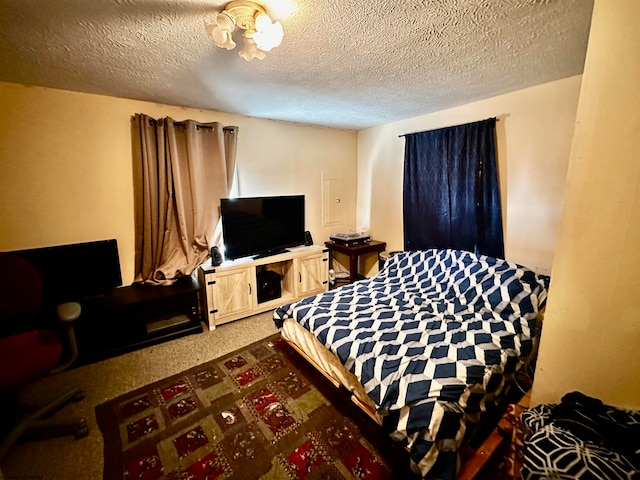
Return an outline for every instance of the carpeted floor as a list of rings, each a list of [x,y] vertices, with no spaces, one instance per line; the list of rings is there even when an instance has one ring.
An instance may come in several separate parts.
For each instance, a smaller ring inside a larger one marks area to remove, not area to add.
[[[372,434],[382,448],[379,452],[356,424],[360,414],[353,419],[343,413],[321,391],[326,383],[279,335],[275,334],[224,356],[128,393],[98,406],[95,413],[105,441],[105,480],[177,478],[204,479],[312,478],[385,480],[408,477],[391,473],[400,458],[389,448],[390,441],[381,430]],[[346,391],[333,391],[334,396],[342,394],[347,403]],[[364,419],[365,426],[373,422]]]
[[[70,437],[23,443],[16,445],[0,467],[0,479],[59,480],[88,480],[101,479],[103,471],[103,438],[97,426],[94,411],[97,405],[140,387],[214,359],[276,333],[271,311],[220,326],[216,330],[182,338],[93,364],[80,367],[41,380],[27,387],[22,395],[24,401],[34,404],[41,404],[73,385],[79,385],[84,391],[85,400],[65,406],[56,416],[84,416],[89,424],[90,434],[86,437],[77,441]]]

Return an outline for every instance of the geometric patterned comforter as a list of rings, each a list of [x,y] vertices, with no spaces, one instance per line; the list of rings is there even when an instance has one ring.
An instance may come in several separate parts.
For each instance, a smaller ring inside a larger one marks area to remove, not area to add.
[[[538,313],[545,303],[549,278],[524,267],[499,259],[456,250],[427,250],[394,254],[376,276],[278,308],[274,313],[274,321],[279,328],[286,318],[292,318],[317,337],[361,383],[382,417],[382,426],[394,439],[408,442],[413,470],[425,477],[454,478],[459,463],[457,454],[468,423],[477,421],[479,414],[495,402],[509,380],[532,350],[532,338]]]

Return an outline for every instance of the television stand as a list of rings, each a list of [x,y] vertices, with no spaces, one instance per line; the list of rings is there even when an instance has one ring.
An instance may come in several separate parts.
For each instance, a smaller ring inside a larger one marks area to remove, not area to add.
[[[259,259],[290,252],[290,250],[286,249],[277,249],[275,250],[271,250],[263,252],[257,255],[252,257],[253,260],[257,260]]]
[[[221,265],[213,266],[209,260],[198,268],[199,281],[204,287],[200,309],[207,321],[208,328],[212,330],[222,324],[276,308],[282,305],[296,301],[308,296],[328,291],[328,249],[318,245],[293,247],[287,252],[259,259],[247,257],[224,261]],[[274,292],[280,291],[266,298],[260,284],[264,274],[274,277],[269,271],[278,275],[280,284],[270,283],[268,288]]]
[[[187,335],[203,331],[200,315],[200,283],[192,277],[185,277],[169,286],[149,286],[137,285],[125,286],[113,289],[103,294],[82,300],[82,315],[74,325],[79,351],[77,366],[108,358]]]

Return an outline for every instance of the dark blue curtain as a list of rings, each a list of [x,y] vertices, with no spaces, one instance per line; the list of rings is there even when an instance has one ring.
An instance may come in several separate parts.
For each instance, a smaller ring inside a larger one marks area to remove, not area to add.
[[[448,128],[405,135],[404,186],[403,195],[404,235],[405,250],[419,250],[431,248],[452,248],[502,258],[504,253],[501,205],[495,151],[495,118]]]

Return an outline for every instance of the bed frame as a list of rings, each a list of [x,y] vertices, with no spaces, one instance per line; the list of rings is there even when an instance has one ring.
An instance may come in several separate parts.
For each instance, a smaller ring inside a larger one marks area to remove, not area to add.
[[[313,359],[309,356],[294,342],[284,337],[282,337],[289,345],[319,372],[337,388],[341,388],[345,386],[338,380],[334,378],[331,374],[327,372]],[[369,405],[357,398],[353,392],[350,396],[351,400],[369,416],[374,421],[379,424],[381,423],[379,417],[374,409]]]

